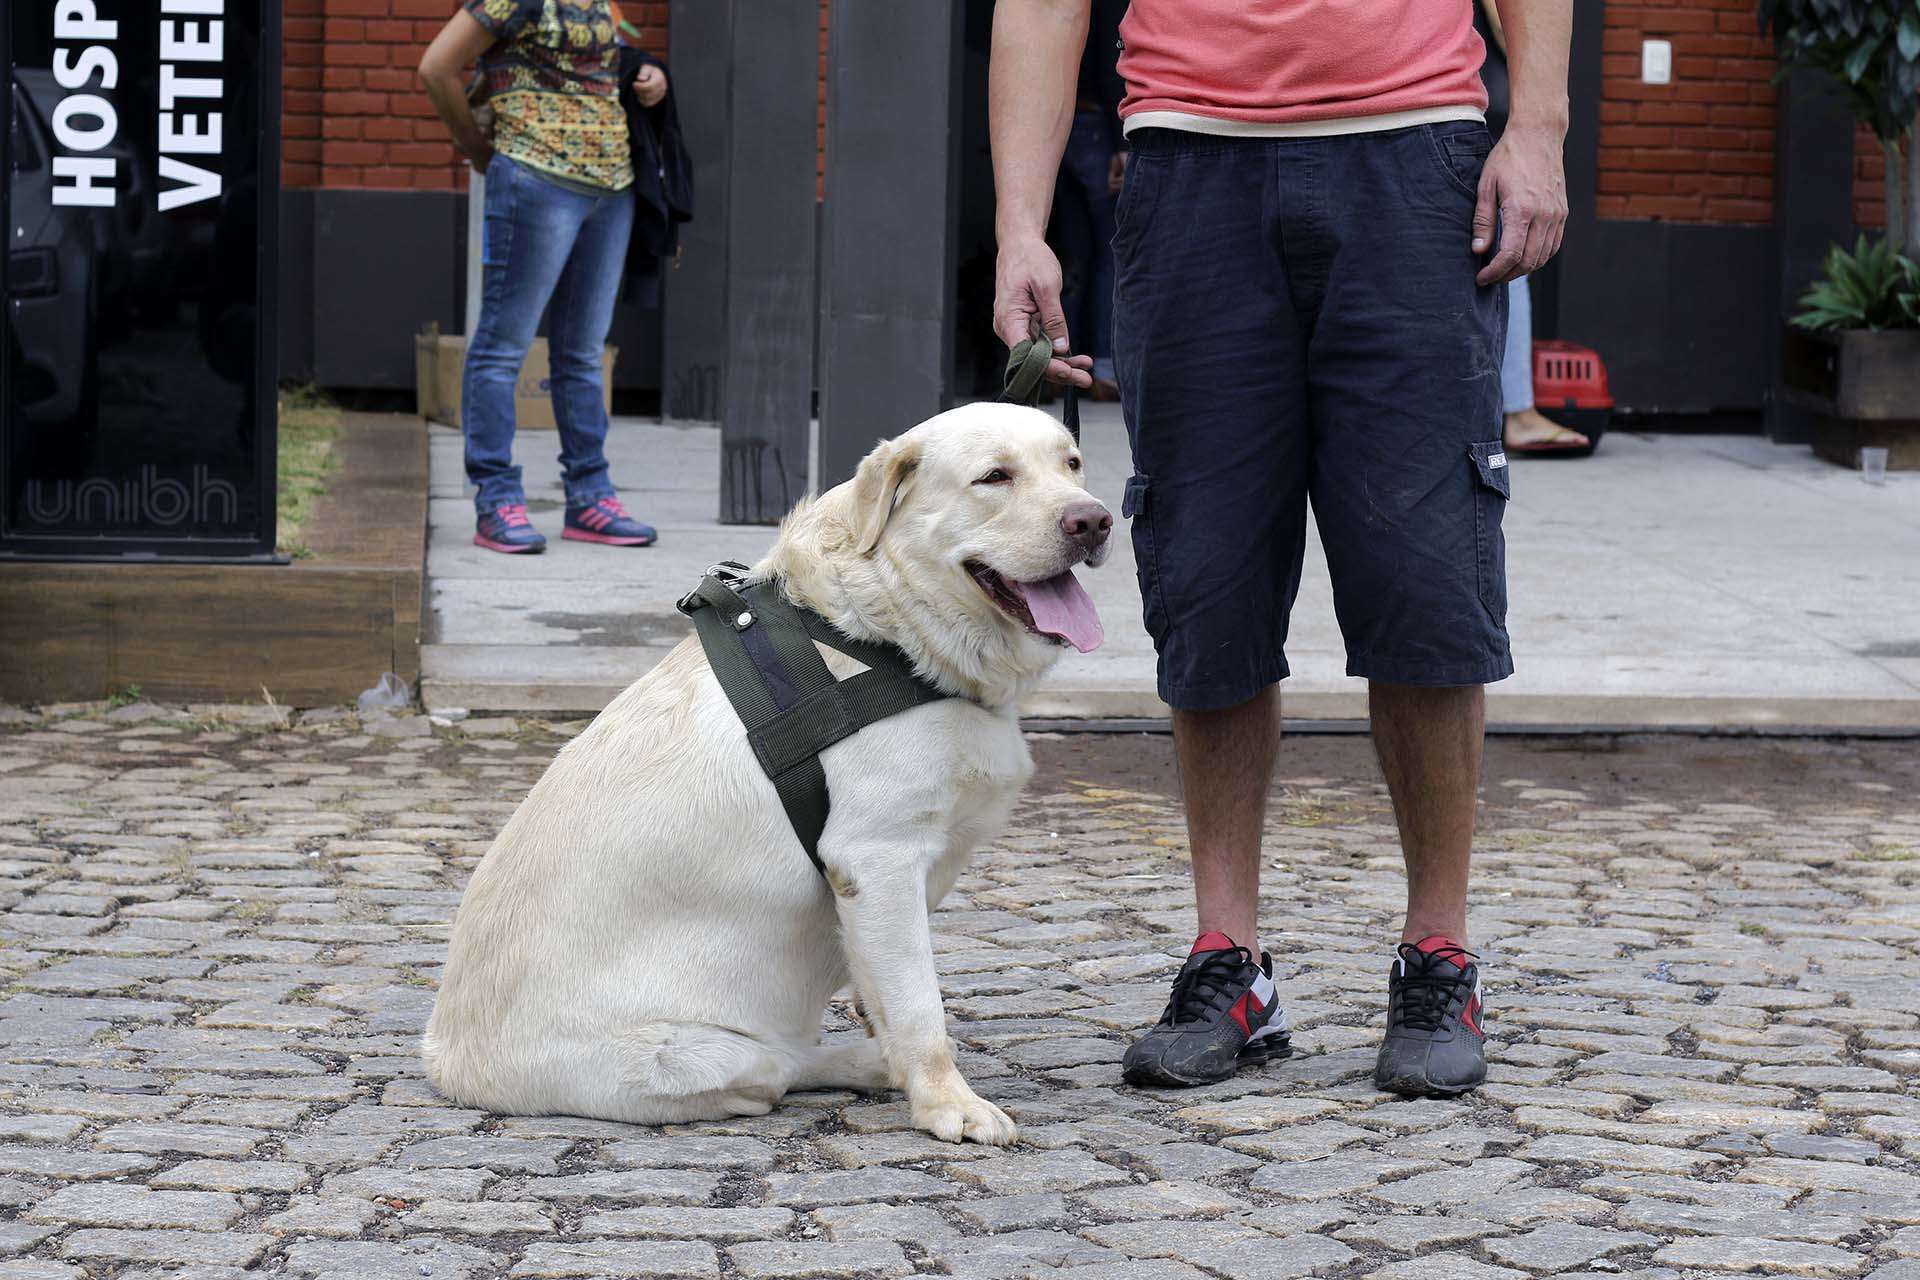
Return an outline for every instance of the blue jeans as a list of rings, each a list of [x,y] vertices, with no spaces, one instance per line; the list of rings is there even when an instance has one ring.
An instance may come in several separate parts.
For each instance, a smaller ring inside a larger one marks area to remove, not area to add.
[[[1507,415],[1534,408],[1532,354],[1532,326],[1529,283],[1527,277],[1523,276],[1508,282],[1508,325],[1501,371],[1503,410]]]
[[[621,278],[634,209],[632,190],[592,197],[556,185],[504,156],[495,156],[486,173],[482,255],[484,291],[477,330],[469,342],[464,369],[462,412],[467,476],[477,486],[476,509],[482,513],[524,500],[521,468],[512,462],[516,381],[544,309],[549,309],[550,388],[558,430],[567,504],[581,507],[614,493],[603,448],[608,426],[602,390],[602,354]]]
[[[1089,241],[1087,263],[1076,299],[1069,301],[1068,327],[1075,352],[1094,356],[1096,377],[1112,379],[1112,315],[1114,276],[1113,241],[1117,197],[1109,192],[1108,176],[1113,150],[1102,110],[1082,110],[1076,112],[1063,156],[1063,170],[1084,203]]]

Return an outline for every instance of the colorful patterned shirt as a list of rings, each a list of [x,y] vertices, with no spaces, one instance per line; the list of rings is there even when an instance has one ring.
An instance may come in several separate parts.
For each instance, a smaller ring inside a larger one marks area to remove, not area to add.
[[[619,46],[608,0],[466,0],[465,9],[499,41],[479,60],[495,115],[495,152],[548,175],[602,189],[621,190],[633,184],[629,134],[619,95]]]

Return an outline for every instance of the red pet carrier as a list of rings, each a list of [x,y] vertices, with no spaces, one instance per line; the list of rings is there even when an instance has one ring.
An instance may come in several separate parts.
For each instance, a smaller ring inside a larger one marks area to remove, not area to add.
[[[1614,405],[1604,364],[1595,350],[1560,340],[1535,340],[1532,347],[1535,407],[1557,422],[1586,436],[1596,447],[1609,424]]]

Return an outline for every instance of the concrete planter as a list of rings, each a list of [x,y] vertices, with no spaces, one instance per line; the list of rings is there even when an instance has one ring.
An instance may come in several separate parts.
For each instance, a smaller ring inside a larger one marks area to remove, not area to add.
[[[424,422],[411,416],[349,414],[342,421],[334,446],[339,465],[303,530],[310,556],[287,563],[199,563],[10,561],[0,567],[0,701],[28,705],[107,698],[137,684],[144,696],[168,703],[233,703],[262,699],[263,689],[285,707],[317,707],[350,703],[389,670],[413,684],[418,680],[427,507],[428,439]]]
[[[1920,330],[1882,331],[1848,331],[1815,335],[1787,325],[1782,348],[1783,398],[1813,415],[1812,448],[1819,457],[1843,466],[1858,467],[1861,447],[1886,447],[1889,469],[1920,469]]]

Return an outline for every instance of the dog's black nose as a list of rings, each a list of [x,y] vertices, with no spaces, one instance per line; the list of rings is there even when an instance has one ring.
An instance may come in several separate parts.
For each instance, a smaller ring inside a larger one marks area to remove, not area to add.
[[[1112,518],[1108,510],[1098,502],[1089,501],[1072,504],[1063,509],[1059,519],[1059,528],[1069,539],[1090,550],[1097,548],[1107,540],[1112,526]]]

